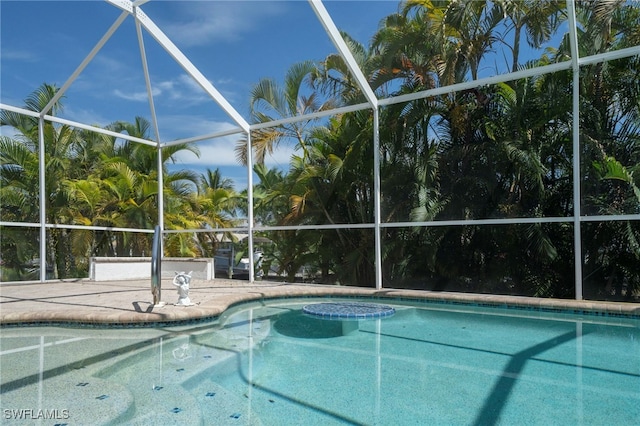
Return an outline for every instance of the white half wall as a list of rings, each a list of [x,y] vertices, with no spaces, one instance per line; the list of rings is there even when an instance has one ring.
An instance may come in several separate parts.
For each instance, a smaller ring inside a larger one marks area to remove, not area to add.
[[[90,279],[96,281],[105,281],[139,279],[151,278],[151,258],[147,257],[92,257],[90,260]],[[209,280],[213,280],[215,276],[214,265],[214,260],[211,258],[162,258],[161,263],[161,274],[163,279],[173,278],[176,272],[183,272],[187,273],[191,271],[192,279]]]

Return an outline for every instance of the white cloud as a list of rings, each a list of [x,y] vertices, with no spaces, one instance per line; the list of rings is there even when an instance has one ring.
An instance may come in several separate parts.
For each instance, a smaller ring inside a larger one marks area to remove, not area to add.
[[[226,137],[213,140],[204,141],[196,143],[201,154],[199,159],[192,153],[179,153],[176,157],[176,164],[170,166],[170,169],[183,169],[190,170],[200,173],[204,173],[206,169],[212,169],[221,168],[224,177],[231,178],[234,183],[234,187],[236,191],[241,191],[246,189],[248,185],[247,169],[236,160],[234,148],[236,147],[234,137]],[[289,168],[289,162],[293,151],[288,148],[284,149],[278,149],[276,153],[272,156],[267,157],[265,163],[269,168],[274,167],[285,170]],[[254,184],[258,181],[254,176]]]
[[[71,106],[65,105],[62,115],[63,117],[76,122],[84,124],[97,126],[100,127],[105,127],[113,121],[100,114],[92,109],[78,108]]]
[[[140,107],[136,104],[148,104],[148,97],[143,72],[139,64],[130,61],[124,60],[113,52],[101,51],[91,62],[90,66],[80,74],[71,86],[69,91],[70,95],[79,94],[99,100],[105,106],[115,99],[119,102],[127,101],[131,103],[126,108],[134,110]],[[153,97],[158,110],[167,109],[184,111],[189,108],[195,107],[199,108],[208,103],[215,105],[215,101],[211,97],[193,78],[184,72],[166,75],[167,69],[150,66],[149,71]],[[227,81],[215,82],[211,82],[226,99],[231,100],[238,96],[235,92],[223,89],[231,83]],[[144,114],[148,116],[148,109],[145,105]],[[166,56],[165,61],[174,61]],[[124,104],[118,103],[118,108]]]
[[[201,46],[216,40],[234,40],[255,29],[266,16],[280,14],[282,5],[277,2],[250,2],[236,1],[234,2],[190,2],[190,7],[176,10],[176,14],[182,12],[182,16],[171,16],[171,20],[159,25],[166,34],[178,44],[189,46]]]
[[[200,151],[200,159],[192,155],[188,158],[181,158],[185,164],[205,166],[212,168],[223,166],[240,165],[236,159],[234,150],[236,145],[236,143],[233,137],[225,137],[210,141],[205,141],[197,143],[198,148]]]
[[[164,88],[167,92],[171,100],[180,100],[183,104],[187,103],[192,105],[201,103],[211,99],[202,88],[195,81],[192,77],[186,74],[182,74],[172,80],[159,83],[159,87]]]
[[[115,74],[122,74],[124,75],[130,73],[131,68],[131,64],[119,57],[115,57],[100,51],[91,61],[92,66],[100,73],[97,75],[102,75],[107,76]]]
[[[174,89],[174,83],[171,81],[162,81],[164,82],[160,82],[157,86],[159,90],[163,90],[170,91]]]
[[[240,165],[236,158],[235,148],[237,139],[224,137],[213,141],[206,141],[200,142],[197,144],[201,154],[198,160],[195,156],[191,156],[193,160],[185,159],[185,164],[215,167],[219,166]],[[287,168],[294,150],[290,148],[280,148],[271,155],[268,155],[265,160],[265,164],[269,167]]]
[[[202,117],[183,115],[171,115],[169,116],[162,116],[158,118],[162,140],[167,141],[218,133],[238,128],[233,123],[206,119]],[[200,158],[189,152],[180,152],[176,157],[177,162],[189,166],[205,166],[210,167],[238,165],[234,150],[237,142],[242,138],[241,133],[217,138],[200,141],[194,143],[200,151]]]
[[[198,105],[204,102],[213,101],[203,89],[189,76],[185,74],[182,74],[173,79],[156,82],[152,79],[151,83],[153,96],[155,102],[173,102],[172,106],[176,105],[175,102],[179,102],[178,106],[182,108],[189,106]],[[117,97],[123,99],[136,102],[148,102],[148,97],[146,90],[136,90],[126,91],[123,89],[115,89],[112,93]],[[141,89],[137,85],[135,89]]]
[[[236,158],[235,148],[244,135],[242,133],[200,141],[195,143],[200,152],[200,158],[189,152],[179,153],[176,158],[177,163],[187,166],[196,167],[205,167],[214,168],[220,166],[240,166]],[[194,136],[211,134],[236,129],[237,126],[229,122],[222,122],[210,120],[200,117],[176,115],[158,118],[161,134],[164,141],[174,140]],[[291,146],[282,143],[274,153],[266,158],[265,163],[269,167],[287,168],[294,150]]]
[[[158,115],[158,122],[161,136],[163,141],[170,141],[227,131],[238,127],[230,122],[216,120],[202,116],[183,114],[171,114],[167,115]],[[229,136],[230,139],[237,136]]]
[[[148,102],[148,94],[146,91],[125,93],[119,89],[115,89],[113,93],[118,97],[127,100],[138,102]],[[163,91],[157,88],[152,88],[152,94],[154,97],[159,96]]]
[[[179,83],[183,86],[190,89],[192,92],[197,93],[204,93],[204,91],[200,85],[189,75],[185,74],[181,74],[178,78]]]
[[[15,49],[9,48],[3,45],[0,53],[2,60],[11,60],[27,62],[38,62],[38,56],[32,52],[24,49]]]

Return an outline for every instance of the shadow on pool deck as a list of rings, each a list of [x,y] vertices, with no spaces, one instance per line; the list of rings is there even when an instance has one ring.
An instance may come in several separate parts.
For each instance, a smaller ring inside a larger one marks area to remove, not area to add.
[[[158,322],[182,322],[191,320],[217,317],[229,307],[237,303],[274,298],[317,297],[359,297],[385,299],[399,298],[432,301],[494,305],[499,307],[514,306],[536,309],[541,307],[561,310],[565,309],[584,312],[592,311],[616,315],[626,315],[640,317],[640,304],[549,299],[539,299],[526,297],[422,291],[418,290],[382,289],[329,285],[298,284],[264,281],[251,283],[247,281],[218,279],[211,281],[194,279],[191,283],[190,297],[195,306],[174,306],[178,299],[177,291],[171,280],[162,280],[162,300],[167,303],[163,307],[153,306],[149,280],[113,281],[101,282],[86,280],[16,283],[0,283],[0,325],[34,323],[74,322],[88,324],[142,324]]]

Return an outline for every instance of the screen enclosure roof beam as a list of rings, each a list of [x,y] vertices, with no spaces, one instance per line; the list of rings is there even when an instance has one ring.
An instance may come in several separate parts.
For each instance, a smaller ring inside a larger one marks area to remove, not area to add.
[[[206,77],[199,70],[162,31],[139,7],[134,7],[130,1],[126,0],[105,0],[109,3],[127,12],[132,15],[185,71],[188,75],[192,77],[195,81],[229,116],[232,120],[242,128],[245,132],[249,132],[249,124],[228,102]]]
[[[332,19],[323,4],[321,0],[308,0],[316,15],[321,22],[325,30],[342,57],[345,61],[351,73],[352,73],[364,95],[372,106],[377,108],[378,104],[378,100],[367,79],[357,63],[352,53],[349,49]]]

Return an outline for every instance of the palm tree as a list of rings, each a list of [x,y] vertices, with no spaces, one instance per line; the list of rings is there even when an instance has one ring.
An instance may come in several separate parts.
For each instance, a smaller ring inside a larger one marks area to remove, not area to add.
[[[182,229],[185,221],[193,225],[201,222],[188,215],[192,210],[187,208],[188,200],[198,183],[198,177],[195,173],[187,171],[169,172],[166,163],[174,160],[176,154],[187,149],[197,155],[200,153],[194,145],[184,144],[171,145],[160,150],[153,146],[134,143],[127,140],[121,141],[112,138],[111,145],[107,148],[111,155],[103,161],[101,176],[111,196],[107,210],[109,214],[101,217],[113,226],[147,229],[152,229],[157,224],[158,210],[158,155],[162,154],[163,193],[166,201],[164,212],[166,229]],[[123,233],[116,236],[119,241],[117,245],[120,255],[128,255],[141,256],[150,254],[151,242],[147,235],[142,234],[130,235]],[[133,123],[118,121],[106,127],[117,132],[125,132],[131,136],[149,140],[150,123],[142,117],[136,117]],[[181,253],[190,251],[182,248]]]
[[[200,222],[199,228],[206,229],[230,228],[239,225],[238,213],[245,207],[246,197],[234,190],[233,180],[223,177],[220,170],[217,168],[213,170],[207,169],[205,173],[200,175],[197,192],[190,197],[191,206],[198,215]],[[195,239],[203,256],[210,257],[215,255],[218,243],[213,232],[196,234]]]
[[[255,85],[251,93],[250,107],[252,123],[262,123],[274,121],[278,119],[302,115],[333,108],[334,104],[331,99],[323,101],[319,98],[319,94],[312,90],[309,92],[305,91],[305,83],[310,81],[311,76],[317,74],[317,68],[315,63],[311,61],[304,61],[290,67],[284,79],[284,86],[280,87],[273,79],[265,78]],[[255,164],[263,164],[267,154],[271,154],[278,144],[284,141],[293,141],[298,148],[305,149],[305,140],[309,125],[309,121],[289,123],[272,128],[254,131],[251,138],[255,156]],[[246,140],[240,140],[236,148],[237,159],[243,164],[247,164]]]
[[[518,70],[520,66],[520,46],[523,31],[525,32],[527,44],[532,47],[538,48],[544,43],[550,40],[553,35],[556,31],[561,21],[562,12],[564,7],[561,2],[550,1],[522,0],[503,0],[496,3],[503,9],[506,20],[510,21],[508,28],[501,40],[505,45],[509,47],[512,53],[512,58],[511,71],[514,72]],[[507,43],[505,39],[511,30],[513,35],[511,44]]]
[[[348,105],[366,102],[366,99],[357,82],[351,73],[347,64],[341,55],[335,53],[328,56],[321,62],[310,76],[310,82],[312,86],[330,98],[334,106]],[[345,32],[341,32],[341,36],[351,53],[360,69],[367,78],[370,86],[381,97],[386,97],[386,84],[396,76],[387,73],[378,71],[385,69],[380,62],[385,59],[384,55],[380,54],[373,49],[368,49]]]
[[[580,90],[584,95],[581,99],[581,140],[582,212],[591,215],[638,214],[640,210],[638,170],[640,162],[638,143],[640,139],[640,60],[637,56],[594,64],[581,67]],[[583,236],[583,274],[585,278],[585,294],[588,298],[630,300],[640,289],[640,274],[634,266],[640,259],[640,228],[637,221],[615,221],[585,225]],[[596,3],[582,2],[577,4],[577,15],[581,30],[578,35],[580,54],[596,54],[628,47],[637,40],[638,27],[640,23],[640,9],[632,3],[616,1],[605,1]],[[557,54],[563,54],[563,45]]]
[[[39,122],[37,118],[2,110],[0,114],[0,125],[13,127],[18,133],[14,138],[1,137],[0,145],[0,164],[2,171],[4,193],[2,211],[14,211],[15,221],[39,221],[39,138],[38,134]],[[46,219],[49,224],[62,224],[69,223],[69,217],[74,214],[74,206],[70,204],[63,183],[67,179],[71,179],[77,176],[78,171],[74,166],[77,162],[77,153],[82,150],[82,141],[77,130],[67,125],[56,125],[46,121],[44,126],[45,171]],[[54,276],[62,278],[75,275],[69,230],[57,228],[49,231],[47,264],[53,269]],[[42,111],[59,89],[52,85],[44,84],[27,97],[24,108],[36,112]],[[54,114],[61,109],[61,103],[56,103],[50,113]]]
[[[546,209],[545,191],[563,188],[564,181],[547,167],[544,160],[551,159],[552,164],[565,166],[562,150],[545,150],[544,143],[552,128],[566,133],[567,98],[555,96],[543,104],[539,100],[547,87],[542,81],[530,79],[425,99],[385,108],[381,117],[383,213],[386,220],[472,219],[494,217],[536,216]],[[378,61],[385,66],[376,72],[397,75],[397,94],[408,93],[463,81],[469,77],[475,79],[486,56],[497,42],[506,42],[500,32],[510,25],[514,28],[513,66],[519,62],[519,31],[529,30],[534,46],[547,39],[547,32],[555,29],[555,14],[545,12],[547,22],[534,22],[532,17],[525,17],[508,2],[460,2],[417,0],[406,2],[402,14],[390,16],[374,38],[377,49],[386,59]],[[480,227],[385,229],[383,252],[385,280],[413,285],[412,277],[421,277],[420,281],[443,282],[459,280],[460,289],[475,290],[458,279],[467,275],[480,288],[498,275],[508,275],[524,279],[512,265],[535,255],[540,265],[555,262],[559,255],[545,226],[515,227],[507,234],[500,228]],[[528,293],[535,290],[521,286],[514,291]],[[513,253],[507,262],[502,259],[503,253]],[[565,140],[555,137],[554,143]]]
[[[504,12],[499,2],[485,2],[472,0],[452,1],[408,0],[404,5],[403,14],[406,18],[413,14],[407,23],[416,24],[415,31],[427,30],[420,38],[432,37],[441,47],[440,54],[438,58],[441,77],[447,75],[447,84],[452,84],[451,77],[458,79],[466,75],[467,70],[473,80],[477,79],[481,63],[487,53],[492,51],[494,43],[499,41],[498,29],[504,17]]]
[[[229,178],[224,178],[219,168],[212,170],[207,168],[205,173],[200,175],[200,184],[199,189],[200,191],[208,189],[219,189],[232,190],[234,187],[233,180]]]
[[[383,24],[372,38],[372,62],[376,67],[368,72],[371,81],[380,78],[385,82],[396,80],[401,81],[403,86],[415,88],[415,90],[423,90],[454,82],[460,78],[458,55],[450,48],[450,44],[441,32],[437,21],[430,13],[421,13],[422,8],[418,8],[416,2],[407,2],[403,13],[391,15],[385,19]],[[411,10],[417,10],[414,16],[410,15]]]
[[[254,187],[254,215],[256,222],[265,225],[277,225],[289,214],[290,210],[289,200],[290,188],[290,182],[286,180],[284,173],[280,170],[276,168],[269,169],[263,164],[255,164],[254,171],[258,178],[258,182]]]

